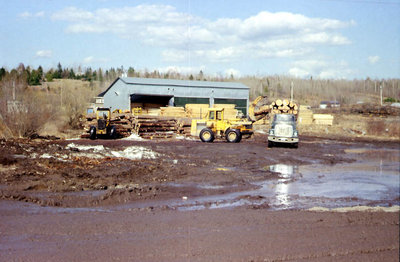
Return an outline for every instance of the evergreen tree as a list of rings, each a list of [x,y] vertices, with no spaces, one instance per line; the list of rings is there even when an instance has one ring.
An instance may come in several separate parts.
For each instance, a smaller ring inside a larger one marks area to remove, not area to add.
[[[52,82],[54,78],[54,74],[53,69],[51,69],[46,73],[45,78],[47,82]]]
[[[37,70],[40,80],[44,79],[43,78],[43,74],[44,74],[42,66],[39,65],[38,69]]]
[[[135,71],[133,67],[129,67],[128,69],[127,76],[130,77],[134,77],[135,75]]]
[[[29,75],[28,82],[29,85],[39,85],[41,84],[40,80],[41,80],[39,72],[36,70],[32,70]]]
[[[98,71],[98,79],[97,80],[101,82],[103,82],[104,81],[103,76],[103,72],[101,68],[99,68]]]
[[[76,77],[74,70],[71,68],[69,72],[69,74],[68,78],[71,79],[75,79]]]
[[[5,68],[3,66],[0,70],[0,82],[4,76],[5,76],[7,72]]]

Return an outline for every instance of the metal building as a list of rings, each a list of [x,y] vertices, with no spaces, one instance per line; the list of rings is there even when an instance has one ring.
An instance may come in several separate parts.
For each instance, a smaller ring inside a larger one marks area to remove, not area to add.
[[[104,107],[110,107],[114,109],[131,110],[137,104],[164,106],[184,106],[187,104],[209,104],[211,108],[215,104],[235,104],[237,109],[242,111],[244,115],[247,115],[247,111],[249,104],[249,88],[241,83],[229,82],[195,81],[166,79],[139,78],[123,77],[117,79],[103,92],[98,96],[104,98]]]

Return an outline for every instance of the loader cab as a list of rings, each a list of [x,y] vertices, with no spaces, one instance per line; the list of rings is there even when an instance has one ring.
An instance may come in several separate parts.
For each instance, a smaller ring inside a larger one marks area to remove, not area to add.
[[[219,120],[223,120],[224,110],[223,108],[209,108],[206,117],[207,120],[212,121]]]

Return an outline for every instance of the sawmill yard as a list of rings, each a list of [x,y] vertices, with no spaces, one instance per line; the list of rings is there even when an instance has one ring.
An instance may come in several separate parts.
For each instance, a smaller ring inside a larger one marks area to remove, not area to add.
[[[116,140],[60,139],[45,137],[34,139],[9,139],[0,141],[0,202],[1,260],[54,260],[190,261],[332,261],[362,260],[367,261],[397,261],[399,254],[399,166],[399,137],[379,137],[371,133],[361,134],[361,126],[334,126],[303,127],[299,149],[284,147],[267,148],[267,136],[263,130],[257,131],[254,136],[239,143],[228,143],[222,140],[204,144],[198,139],[181,135],[166,139],[144,139],[137,136]],[[389,127],[392,119],[388,117],[375,119],[383,122]],[[359,124],[367,126],[372,117],[357,116],[369,121]],[[345,121],[354,122],[349,116]]]
[[[364,104],[343,105],[339,108],[315,109],[300,104],[297,118],[300,142],[297,149],[284,146],[268,148],[269,118],[259,120],[254,124],[255,134],[239,143],[230,143],[218,138],[212,143],[202,143],[199,138],[190,136],[190,122],[187,118],[189,113],[197,112],[201,106],[169,108],[165,106],[155,111],[159,116],[119,114],[118,123],[129,127],[120,139],[84,139],[89,122],[81,122],[78,129],[60,128],[58,124],[49,121],[27,138],[15,138],[1,125],[0,156],[0,261],[7,261],[87,261],[91,260],[106,261],[267,261],[399,261],[399,136],[399,108]],[[231,106],[227,106],[227,113],[236,110]],[[92,115],[88,120],[96,123]]]

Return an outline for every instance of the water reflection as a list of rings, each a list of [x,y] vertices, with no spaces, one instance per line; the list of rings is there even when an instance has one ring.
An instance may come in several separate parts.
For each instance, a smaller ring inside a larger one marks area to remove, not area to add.
[[[275,164],[277,165],[272,165],[269,167],[270,171],[280,173],[281,175],[280,174],[281,179],[278,180],[278,184],[275,185],[274,190],[276,195],[276,199],[278,203],[279,204],[287,207],[290,206],[290,200],[289,196],[290,188],[290,183],[288,183],[293,176],[294,174],[298,173],[298,166],[289,165],[281,164]]]

